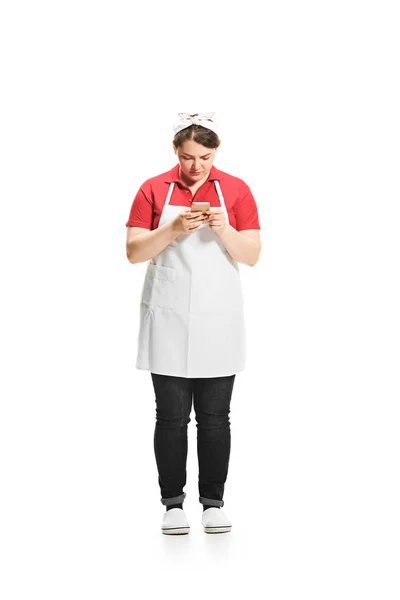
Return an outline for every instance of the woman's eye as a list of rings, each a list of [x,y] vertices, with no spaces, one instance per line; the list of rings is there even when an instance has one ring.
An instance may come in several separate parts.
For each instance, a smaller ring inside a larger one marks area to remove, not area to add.
[[[210,156],[204,157],[203,156],[201,160],[205,160],[205,161],[210,159],[211,158],[211,154]],[[185,160],[193,160],[190,158],[186,157],[182,157],[184,161]]]

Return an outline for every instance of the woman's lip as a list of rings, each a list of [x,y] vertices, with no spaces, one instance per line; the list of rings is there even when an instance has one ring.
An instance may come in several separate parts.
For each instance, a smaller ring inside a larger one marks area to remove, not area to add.
[[[192,172],[190,173],[196,175],[202,173],[200,172]]]

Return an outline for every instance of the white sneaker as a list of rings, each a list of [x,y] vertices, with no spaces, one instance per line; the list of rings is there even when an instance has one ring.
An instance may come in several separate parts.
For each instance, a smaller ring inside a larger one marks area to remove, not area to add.
[[[203,529],[205,533],[217,533],[230,532],[232,527],[231,523],[224,513],[222,512],[221,508],[211,507],[203,511],[202,518]]]
[[[183,509],[179,508],[174,508],[167,511],[163,514],[163,517],[161,529],[163,534],[188,534],[190,530],[190,527],[184,511]]]

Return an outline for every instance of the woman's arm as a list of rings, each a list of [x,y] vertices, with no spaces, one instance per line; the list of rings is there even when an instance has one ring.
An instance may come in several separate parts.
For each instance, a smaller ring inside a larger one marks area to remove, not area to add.
[[[173,241],[181,234],[175,226],[173,221],[170,221],[153,230],[137,227],[127,227],[126,251],[127,257],[130,263],[138,263],[147,261],[159,254]]]
[[[204,222],[205,218],[200,211],[191,212],[191,210],[184,209],[179,215],[172,220],[153,230],[137,227],[128,227],[127,234],[126,251],[128,259],[131,263],[138,263],[146,261],[154,257],[159,254],[177,238],[180,234],[189,235],[193,232]]]
[[[230,225],[227,225],[224,231],[219,234],[222,242],[225,248],[234,259],[241,263],[253,266],[257,263],[261,249],[260,230],[256,229],[251,229],[238,231]]]

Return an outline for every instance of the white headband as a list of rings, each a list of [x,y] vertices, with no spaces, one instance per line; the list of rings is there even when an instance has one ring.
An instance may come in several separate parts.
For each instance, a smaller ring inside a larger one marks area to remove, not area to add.
[[[199,125],[206,128],[218,133],[217,128],[217,124],[211,120],[212,116],[216,113],[211,112],[209,113],[192,114],[186,113],[178,113],[179,118],[173,125],[174,134],[192,125]]]

